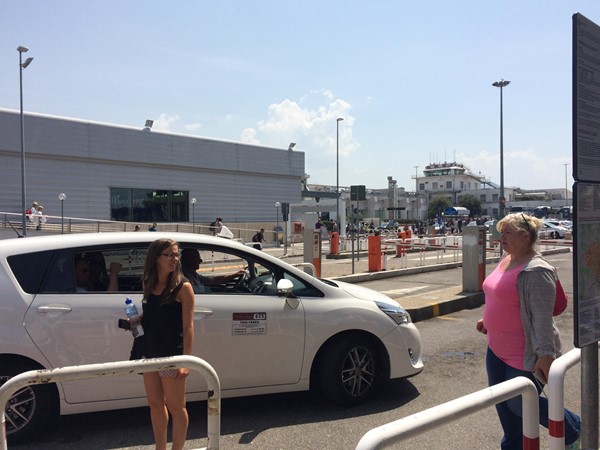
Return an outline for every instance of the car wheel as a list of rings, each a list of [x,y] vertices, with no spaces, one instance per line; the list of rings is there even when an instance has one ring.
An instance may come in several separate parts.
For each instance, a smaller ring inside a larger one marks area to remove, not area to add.
[[[370,341],[364,337],[348,336],[332,342],[324,351],[319,373],[321,389],[325,395],[337,404],[346,405],[355,405],[366,401],[377,389],[382,380],[382,372],[378,354]]]
[[[58,417],[58,406],[55,384],[39,384],[25,387],[19,390],[12,395],[5,406],[6,432],[8,442],[12,444],[23,442],[31,439]],[[0,386],[14,376],[27,371],[39,369],[30,364],[12,361],[1,361],[0,366]]]

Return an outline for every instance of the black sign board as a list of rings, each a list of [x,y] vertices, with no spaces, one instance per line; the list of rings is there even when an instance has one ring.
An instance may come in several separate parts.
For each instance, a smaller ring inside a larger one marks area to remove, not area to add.
[[[351,186],[351,201],[362,201],[366,200],[366,186],[364,185],[353,185],[355,186]]]

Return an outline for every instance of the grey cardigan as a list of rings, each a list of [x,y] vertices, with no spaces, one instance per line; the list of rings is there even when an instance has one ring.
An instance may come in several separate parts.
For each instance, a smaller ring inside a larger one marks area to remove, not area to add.
[[[517,280],[518,293],[520,301],[520,313],[525,336],[524,368],[529,371],[533,371],[535,363],[538,357],[547,356],[559,357],[561,353],[561,346],[560,335],[553,318],[553,312],[556,294],[556,284],[558,277],[555,268],[546,261],[541,255],[537,254],[522,270],[519,274]]]

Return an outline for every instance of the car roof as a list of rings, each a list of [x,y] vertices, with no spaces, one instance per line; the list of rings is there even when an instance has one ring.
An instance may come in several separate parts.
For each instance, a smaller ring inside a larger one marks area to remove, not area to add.
[[[153,241],[160,238],[172,239],[178,242],[191,242],[208,245],[217,245],[230,248],[242,248],[246,250],[254,250],[237,241],[208,235],[188,233],[170,232],[111,232],[107,233],[82,233],[21,238],[3,239],[0,248],[0,255],[8,256],[14,254],[28,253],[63,248],[84,247],[92,245],[101,245],[147,243],[149,244]]]

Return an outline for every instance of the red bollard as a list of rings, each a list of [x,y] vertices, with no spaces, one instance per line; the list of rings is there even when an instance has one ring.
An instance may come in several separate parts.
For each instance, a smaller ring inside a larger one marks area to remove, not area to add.
[[[374,272],[381,271],[382,264],[381,253],[381,236],[368,236],[368,272]]]
[[[338,237],[339,239],[339,234],[336,230],[331,233],[330,244],[330,254],[338,255],[339,253],[339,242]]]

